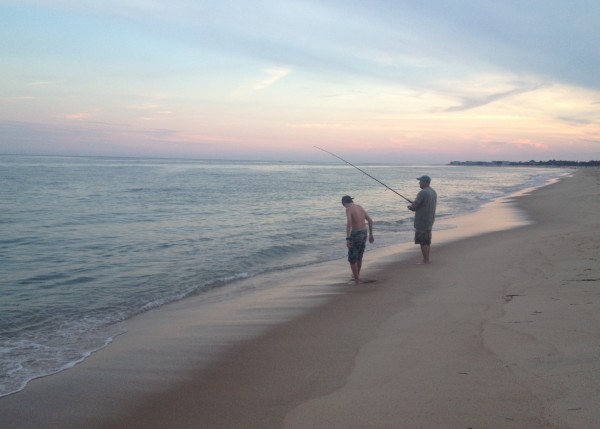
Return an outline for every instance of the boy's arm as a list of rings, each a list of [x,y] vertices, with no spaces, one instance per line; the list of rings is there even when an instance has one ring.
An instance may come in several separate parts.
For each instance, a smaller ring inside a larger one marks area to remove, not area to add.
[[[350,210],[348,207],[346,210],[347,221],[346,232],[346,242],[348,245],[352,227],[352,219],[351,215]]]
[[[373,231],[373,226],[374,224],[372,219],[365,210],[365,219],[367,220],[369,232],[369,241],[371,244],[374,240]]]

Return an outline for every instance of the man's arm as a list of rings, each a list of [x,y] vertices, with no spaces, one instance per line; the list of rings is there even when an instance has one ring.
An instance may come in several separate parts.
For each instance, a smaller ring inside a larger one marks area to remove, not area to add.
[[[418,209],[420,205],[423,201],[423,191],[420,191],[415,199],[408,207],[408,209],[412,211],[416,211]]]

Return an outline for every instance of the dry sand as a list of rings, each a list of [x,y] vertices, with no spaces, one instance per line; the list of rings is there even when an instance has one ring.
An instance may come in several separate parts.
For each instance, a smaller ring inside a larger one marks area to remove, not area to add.
[[[416,245],[365,254],[365,275],[378,281],[357,286],[346,285],[350,272],[345,261],[245,282],[239,286],[246,291],[233,301],[219,296],[190,300],[138,317],[130,323],[126,334],[73,369],[32,382],[24,391],[0,399],[0,428],[290,428],[444,428],[600,429],[600,225],[600,169],[581,169],[571,177],[516,199],[534,223],[439,244],[456,238],[456,233],[480,234],[477,228],[466,229],[465,225],[520,223],[492,207],[462,220],[463,226],[447,233],[435,232],[431,265],[416,265],[419,255]]]

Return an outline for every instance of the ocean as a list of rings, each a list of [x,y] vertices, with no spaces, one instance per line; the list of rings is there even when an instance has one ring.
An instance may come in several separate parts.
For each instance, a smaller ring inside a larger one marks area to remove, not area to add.
[[[413,240],[412,213],[406,209],[407,202],[358,170],[342,163],[265,162],[124,158],[24,156],[1,156],[0,164],[0,397],[23,389],[30,380],[70,368],[126,331],[128,318],[175,301],[234,285],[239,279],[345,258],[345,217],[340,198],[348,193],[374,217],[376,242],[367,249],[386,247]],[[411,200],[419,192],[417,177],[428,173],[438,194],[438,211],[434,230],[454,228],[451,218],[478,210],[485,203],[529,187],[540,186],[564,174],[566,170],[531,167],[482,167],[382,165],[356,165]]]

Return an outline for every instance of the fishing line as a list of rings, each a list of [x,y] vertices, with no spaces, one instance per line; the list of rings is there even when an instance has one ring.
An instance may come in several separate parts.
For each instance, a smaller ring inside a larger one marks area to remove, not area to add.
[[[412,201],[391,188],[387,185],[371,175],[349,162],[335,154],[331,152],[321,148],[317,146],[314,146],[314,147],[335,157],[339,159],[349,165],[355,168],[372,179],[376,181],[399,196],[407,201],[412,204]]]

